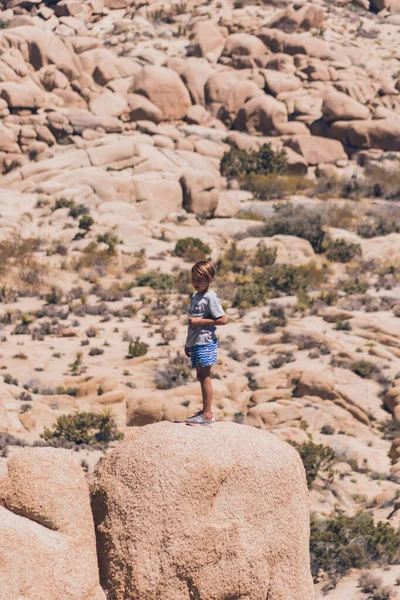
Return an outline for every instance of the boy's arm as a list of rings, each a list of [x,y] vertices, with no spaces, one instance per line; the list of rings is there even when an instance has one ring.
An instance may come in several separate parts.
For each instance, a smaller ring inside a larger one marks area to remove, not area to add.
[[[226,325],[227,323],[227,318],[225,314],[224,315],[220,317],[217,319],[197,318],[189,317],[189,323],[191,327],[212,326],[219,326]]]

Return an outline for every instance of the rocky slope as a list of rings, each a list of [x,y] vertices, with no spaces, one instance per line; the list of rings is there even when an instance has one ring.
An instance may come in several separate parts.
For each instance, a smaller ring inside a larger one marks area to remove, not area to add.
[[[1,368],[0,429],[4,434],[2,467],[19,439],[31,444],[63,414],[111,409],[127,438],[142,424],[183,419],[197,408],[201,397],[182,356],[185,335],[188,286],[186,275],[193,255],[178,256],[175,243],[185,238],[200,238],[221,265],[216,288],[223,299],[230,323],[220,334],[221,356],[215,386],[216,416],[273,431],[286,440],[321,443],[335,450],[337,472],[332,483],[323,471],[312,484],[312,508],[325,517],[339,507],[351,516],[361,508],[398,527],[397,509],[400,431],[392,417],[399,418],[400,378],[400,287],[398,277],[400,242],[398,219],[400,136],[399,3],[395,0],[316,2],[128,2],[121,0],[45,3],[29,0],[10,0],[0,14],[0,154]],[[220,160],[231,149],[258,150],[265,142],[285,151],[287,166],[285,184],[270,195],[221,175]],[[260,239],[275,256],[274,286],[260,299],[236,297],[237,289],[256,283]],[[318,213],[326,240],[354,245],[351,257],[318,247],[299,219],[300,212],[310,221]],[[281,227],[271,199],[292,201],[291,226]],[[86,450],[76,455],[92,469],[100,454]],[[299,268],[289,276],[307,278],[307,286],[288,284],[288,267]],[[136,340],[148,345],[141,357],[127,347]],[[237,275],[235,264],[246,265]]]

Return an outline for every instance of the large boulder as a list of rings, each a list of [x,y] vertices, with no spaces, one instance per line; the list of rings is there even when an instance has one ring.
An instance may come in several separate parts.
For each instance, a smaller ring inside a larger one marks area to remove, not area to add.
[[[178,74],[174,70],[163,67],[145,66],[135,79],[134,92],[145,96],[162,111],[163,118],[167,120],[176,120],[183,119],[191,105],[191,101],[189,93]]]
[[[138,121],[142,120],[151,121],[158,124],[163,118],[163,114],[160,108],[154,104],[144,96],[137,94],[130,94],[127,96],[127,100],[129,107],[129,115],[131,121]]]
[[[316,165],[320,163],[331,163],[343,159],[347,159],[347,155],[340,141],[315,136],[299,135],[286,140],[285,145],[289,146],[294,151],[303,156],[309,165]]]
[[[97,116],[118,117],[127,110],[128,105],[126,99],[108,90],[105,90],[99,94],[93,97],[89,102],[90,111]]]
[[[302,83],[300,79],[294,75],[280,72],[272,69],[266,69],[262,71],[265,82],[265,88],[266,92],[275,96],[282,93],[289,92],[293,92],[302,88]]]
[[[182,188],[178,180],[174,179],[165,179],[161,177],[156,177],[154,173],[135,176],[133,179],[135,188],[136,199],[138,203],[138,212],[147,219],[155,221],[160,221],[166,218],[172,213],[176,212],[182,209]]]
[[[23,26],[0,31],[0,48],[18,48],[22,53],[26,62],[31,63],[35,70],[39,70],[43,67],[50,65],[55,65],[57,69],[72,79],[76,77],[80,70],[79,62],[75,59],[74,55],[67,47],[61,38],[50,32],[46,32],[38,28],[29,26]]]
[[[278,124],[286,123],[288,118],[286,105],[272,97],[264,94],[265,95],[258,95],[250,100],[241,108],[233,125],[234,129],[247,132],[253,134],[260,132],[265,135],[274,135]]]
[[[33,83],[22,84],[14,82],[0,83],[0,96],[7,104],[10,109],[26,109],[35,110],[39,108],[43,108],[45,106],[46,102],[45,94]]]
[[[370,112],[367,107],[346,94],[332,90],[324,99],[322,105],[322,116],[324,120],[328,122],[350,120],[359,120],[368,119],[370,116]]]
[[[198,61],[192,63],[190,58],[188,61],[185,61],[184,66],[179,73],[183,81],[189,92],[193,104],[205,105],[205,84],[213,72],[211,66],[207,63],[205,63]]]
[[[278,28],[288,33],[291,33],[300,29],[308,30],[312,28],[320,27],[324,24],[325,17],[323,8],[317,5],[306,3],[297,10],[292,6],[290,6],[272,19],[268,24],[269,27],[274,28]]]
[[[232,66],[239,68],[253,68],[257,66],[263,66],[266,56],[269,52],[267,48],[260,39],[253,35],[245,33],[235,33],[230,35],[227,39],[222,53],[222,57],[226,58],[228,57],[232,59]]]
[[[193,27],[189,37],[190,43],[187,50],[188,56],[200,57],[204,57],[208,56],[218,58],[224,46],[224,39],[218,26],[215,24],[207,20],[208,21],[197,21]]]
[[[69,451],[63,449],[45,448],[25,448],[18,451],[8,462],[8,475],[0,480],[0,577],[1,581],[0,596],[1,600],[27,599],[32,600],[106,600],[99,581],[94,529],[89,499],[89,492],[83,471]]]
[[[356,121],[350,123],[347,133],[347,139],[349,144],[357,148],[377,148],[389,151],[400,151],[400,119],[394,118],[387,118],[387,119]]]
[[[202,170],[191,169],[184,171],[180,179],[183,192],[183,208],[190,212],[206,216],[212,216],[217,208],[219,193],[218,185],[214,175],[208,171]]]
[[[224,422],[215,424],[213,428],[190,428],[185,425],[162,422],[137,429],[131,438],[123,442],[99,464],[92,479],[92,506],[97,532],[97,544],[102,584],[107,591],[109,600],[186,600],[190,598],[227,600],[234,598],[257,600],[311,600],[313,596],[308,547],[309,529],[308,495],[302,463],[296,451],[273,435],[247,426]]]

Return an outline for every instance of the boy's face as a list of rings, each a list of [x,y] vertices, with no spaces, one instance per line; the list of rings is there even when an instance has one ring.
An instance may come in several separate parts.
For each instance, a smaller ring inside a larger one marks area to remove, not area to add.
[[[192,284],[195,290],[201,293],[207,290],[210,284],[208,280],[197,275],[192,273]]]

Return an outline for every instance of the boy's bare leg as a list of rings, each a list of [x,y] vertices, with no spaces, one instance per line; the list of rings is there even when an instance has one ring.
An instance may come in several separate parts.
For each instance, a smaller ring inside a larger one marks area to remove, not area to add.
[[[211,365],[206,367],[197,367],[197,378],[200,382],[201,386],[203,405],[203,415],[209,420],[212,416],[212,409],[213,389],[211,379]]]

